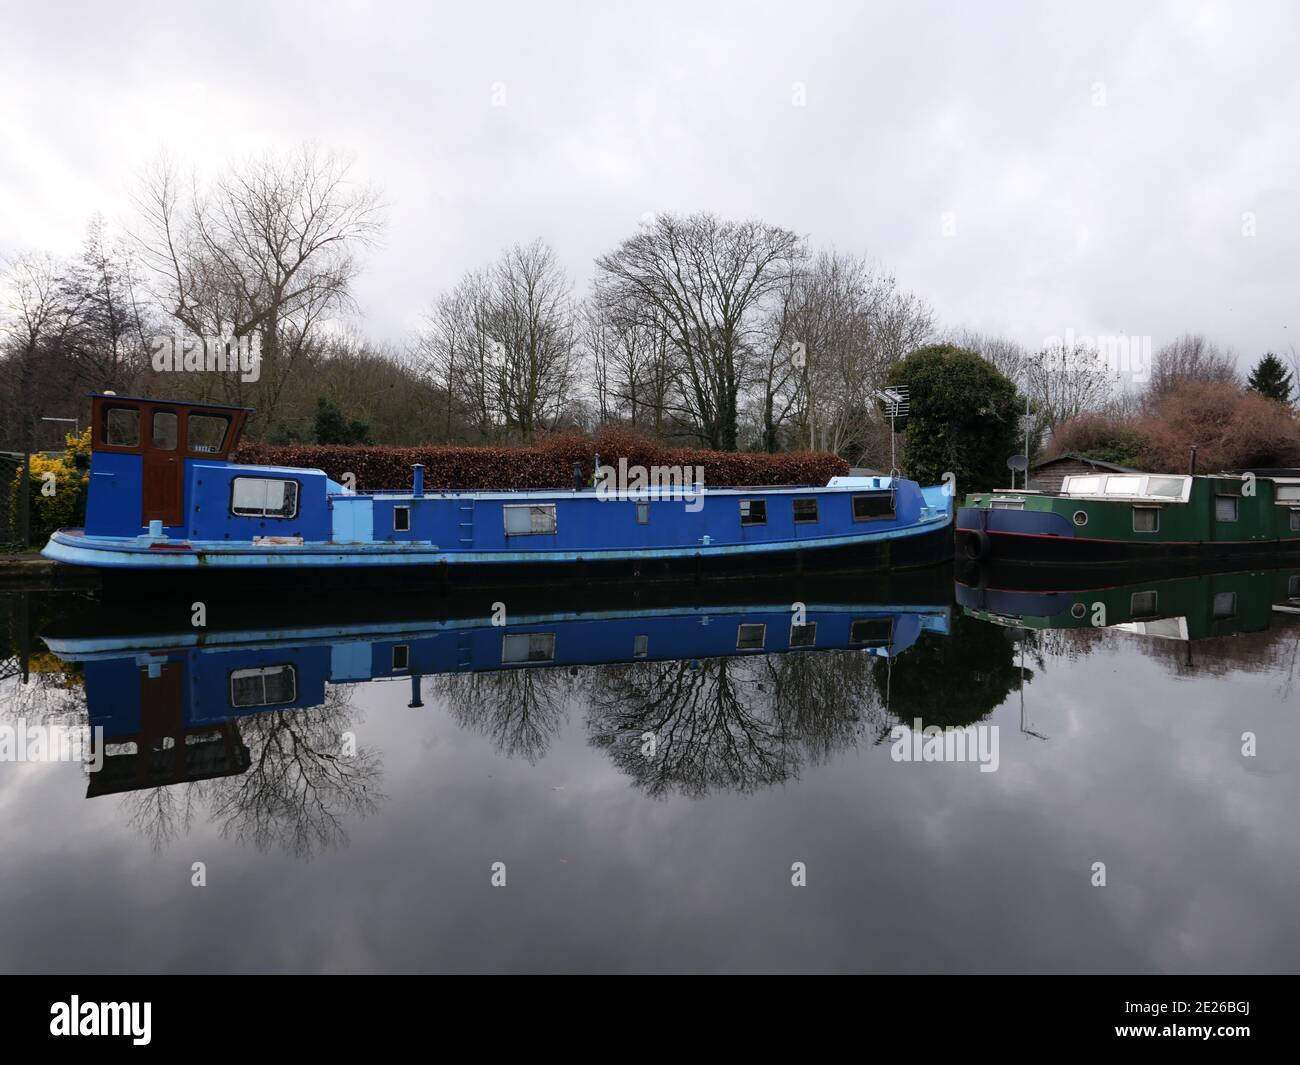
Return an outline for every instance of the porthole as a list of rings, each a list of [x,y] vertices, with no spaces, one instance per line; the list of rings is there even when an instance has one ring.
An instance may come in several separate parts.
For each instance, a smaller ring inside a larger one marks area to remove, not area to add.
[[[1085,604],[1081,603],[1075,603],[1071,608],[1071,615],[1076,619],[1080,619],[1084,617],[1087,611]]]
[[[1073,515],[1073,521],[1078,526],[1083,526],[1087,524],[1088,520],[1088,516],[1086,512],[1081,510],[1076,510]]]

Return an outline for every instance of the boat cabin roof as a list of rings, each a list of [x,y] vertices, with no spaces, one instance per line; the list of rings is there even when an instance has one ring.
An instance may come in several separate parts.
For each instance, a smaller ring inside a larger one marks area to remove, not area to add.
[[[1097,472],[1084,475],[1066,476],[1063,480],[1060,495],[1073,498],[1126,499],[1149,499],[1156,502],[1187,502],[1190,497],[1193,476],[1154,474]]]
[[[226,461],[236,447],[251,408],[208,403],[157,400],[109,393],[93,393],[92,397],[92,451],[121,454],[165,454],[170,457]]]

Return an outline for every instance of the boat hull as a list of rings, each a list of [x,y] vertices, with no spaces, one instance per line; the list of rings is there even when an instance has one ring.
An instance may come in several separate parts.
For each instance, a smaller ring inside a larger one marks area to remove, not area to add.
[[[174,547],[126,551],[64,530],[55,535],[45,553],[49,558],[96,570],[106,588],[139,593],[155,588],[173,588],[182,574],[187,588],[209,584],[217,588],[297,585],[336,593],[341,587],[466,587],[538,585],[566,582],[590,583],[675,581],[697,579],[743,579],[761,575],[798,575],[804,573],[877,572],[930,566],[950,561],[953,553],[952,522],[941,519],[919,529],[896,530],[889,535],[822,544],[764,545],[765,550],[699,549],[688,552],[617,552],[498,554],[418,552],[409,550],[272,548],[183,551]]]
[[[1110,566],[1137,563],[1163,565],[1300,558],[1300,538],[1197,541],[1149,540],[1120,540],[1078,535],[1057,515],[1027,511],[992,510],[980,507],[960,507],[957,514],[954,549],[958,560],[973,561],[993,560],[1045,566],[1073,565]]]

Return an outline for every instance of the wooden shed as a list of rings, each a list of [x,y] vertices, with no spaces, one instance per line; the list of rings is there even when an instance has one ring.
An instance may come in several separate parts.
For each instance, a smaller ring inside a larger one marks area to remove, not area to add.
[[[1091,472],[1127,473],[1147,472],[1073,453],[1067,453],[1038,461],[1031,466],[1029,488],[1056,495],[1060,491],[1065,476],[1085,475]]]

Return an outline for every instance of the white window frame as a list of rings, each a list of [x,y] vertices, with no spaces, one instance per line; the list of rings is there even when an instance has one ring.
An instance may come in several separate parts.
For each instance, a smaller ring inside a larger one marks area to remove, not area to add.
[[[296,669],[290,662],[274,665],[232,670],[228,677],[228,689],[229,705],[234,708],[286,705],[295,701],[297,694]],[[269,674],[287,671],[292,683],[290,698],[270,702],[266,700],[266,690],[265,679]],[[258,676],[262,681],[262,701],[254,702],[235,702],[235,680],[244,679],[251,676]]]
[[[301,484],[297,479],[284,477],[271,477],[251,475],[241,475],[231,479],[230,512],[232,516],[243,517],[250,517],[277,520],[293,520],[298,516],[301,494]],[[235,503],[236,485],[241,481],[250,481],[261,482],[264,486],[274,482],[292,484],[294,488],[293,508],[290,514],[267,513],[266,494],[264,489],[261,509],[245,508],[237,509]]]
[[[536,535],[556,535],[558,531],[558,517],[555,503],[544,503],[542,504],[507,504],[502,507],[504,533],[506,537]],[[509,511],[528,510],[530,528],[526,531],[512,531],[509,526]],[[540,511],[549,514],[550,524],[550,529],[539,529],[532,527],[535,523],[534,511]]]
[[[408,505],[395,505],[393,509],[393,532],[407,532],[411,531],[411,507]],[[405,527],[399,527],[398,518],[399,513],[405,513]]]

